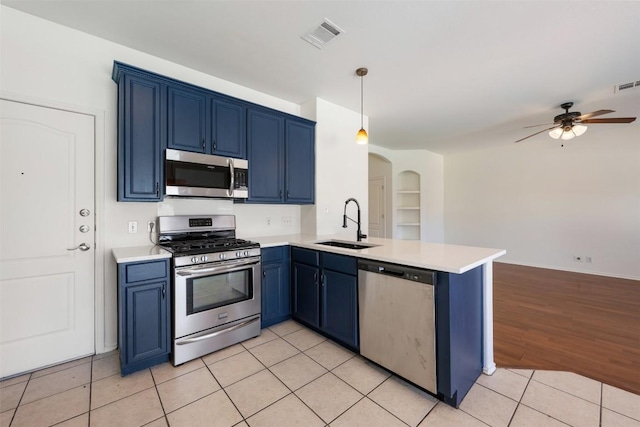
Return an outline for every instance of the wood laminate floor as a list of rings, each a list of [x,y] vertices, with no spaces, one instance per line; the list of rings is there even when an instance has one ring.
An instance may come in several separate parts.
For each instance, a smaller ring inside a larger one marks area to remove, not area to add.
[[[571,371],[640,395],[640,281],[614,278],[501,263],[494,263],[494,341],[495,361],[499,367]]]

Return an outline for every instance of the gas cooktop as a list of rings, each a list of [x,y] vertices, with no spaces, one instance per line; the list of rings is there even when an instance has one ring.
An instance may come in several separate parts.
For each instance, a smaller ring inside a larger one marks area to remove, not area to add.
[[[193,255],[208,253],[214,253],[242,249],[255,248],[260,247],[258,243],[242,239],[228,237],[210,238],[195,240],[170,241],[161,243],[161,245],[170,251],[176,256]]]

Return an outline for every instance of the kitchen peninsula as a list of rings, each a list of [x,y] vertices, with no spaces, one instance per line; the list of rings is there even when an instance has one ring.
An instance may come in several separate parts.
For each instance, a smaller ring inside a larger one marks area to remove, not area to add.
[[[357,287],[362,293],[363,263],[374,262],[393,267],[420,269],[417,273],[431,271],[435,277],[434,295],[436,325],[435,340],[437,344],[438,376],[437,394],[452,406],[457,406],[482,370],[486,374],[492,374],[496,368],[493,357],[493,322],[492,261],[505,254],[505,250],[394,239],[370,238],[362,242],[338,240],[333,236],[305,235],[285,235],[251,238],[260,243],[264,254],[272,248],[290,247],[291,275],[290,285],[292,317],[328,335],[345,345],[358,350],[358,332],[362,340],[362,324],[358,325],[358,311],[362,315],[362,298],[358,309]],[[389,342],[389,337],[400,334],[398,330],[378,338]],[[360,243],[367,247],[360,249],[347,248]],[[263,280],[263,301],[268,290]],[[331,313],[335,305],[340,305],[338,314]],[[331,284],[331,275],[342,275]],[[315,305],[315,310],[308,314],[308,305]],[[289,289],[288,276],[282,287]],[[393,296],[396,305],[404,305]],[[268,317],[263,305],[263,319]],[[416,349],[424,344],[416,342]]]

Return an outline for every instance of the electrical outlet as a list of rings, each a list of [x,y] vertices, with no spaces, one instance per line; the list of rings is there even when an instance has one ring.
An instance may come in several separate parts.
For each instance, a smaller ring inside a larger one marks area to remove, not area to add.
[[[583,258],[582,256],[574,255],[574,262],[583,262]]]
[[[271,217],[267,217],[266,220],[266,226],[269,227],[271,226]]]
[[[132,234],[133,233],[137,233],[138,224],[137,221],[129,221],[128,224],[128,232]]]
[[[283,227],[290,227],[292,224],[292,217],[288,216],[285,216],[281,218],[281,223]]]
[[[148,221],[147,226],[147,232],[153,232],[155,228],[155,222],[153,221]]]

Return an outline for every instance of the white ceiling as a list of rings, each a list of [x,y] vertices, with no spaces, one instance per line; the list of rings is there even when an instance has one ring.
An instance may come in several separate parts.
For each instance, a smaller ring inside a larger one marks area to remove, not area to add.
[[[359,112],[360,108],[360,82],[354,71],[361,66],[370,68],[364,82],[364,113],[370,117],[370,143],[396,149],[427,149],[443,154],[476,146],[480,139],[502,144],[510,143],[535,131],[522,126],[552,122],[563,101],[575,101],[575,110],[585,112],[607,108],[617,112],[604,117],[640,116],[640,87],[614,95],[613,85],[640,80],[640,1],[362,1],[66,1],[2,0],[2,4],[299,104],[317,97]],[[319,51],[299,37],[320,24],[326,17],[345,31]],[[543,134],[527,141],[533,143],[550,138]],[[640,126],[638,121],[628,125],[601,125],[597,126]],[[359,123],[354,123],[354,136]]]

